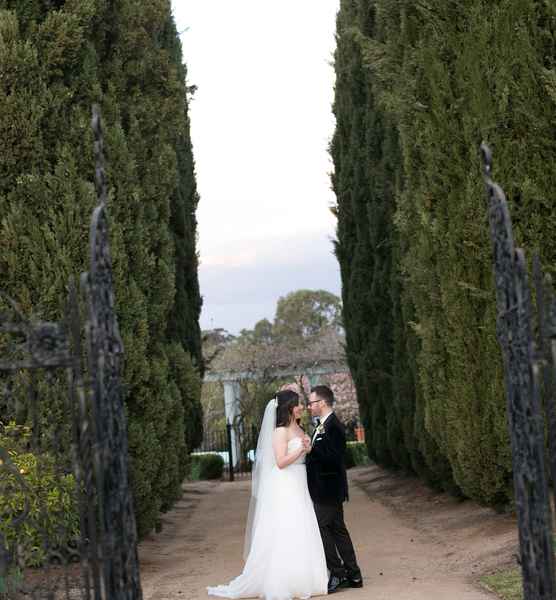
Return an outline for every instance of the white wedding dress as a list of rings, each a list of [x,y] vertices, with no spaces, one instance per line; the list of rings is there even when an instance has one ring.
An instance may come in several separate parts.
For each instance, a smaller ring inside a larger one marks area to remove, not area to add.
[[[273,464],[259,487],[256,509],[251,527],[252,531],[248,553],[242,574],[235,578],[227,585],[207,588],[209,594],[226,598],[263,598],[267,600],[289,600],[293,598],[306,598],[327,593],[328,574],[323,546],[313,505],[308,489],[304,453],[294,463],[282,469]],[[303,441],[296,437],[288,441],[288,453],[297,450]]]

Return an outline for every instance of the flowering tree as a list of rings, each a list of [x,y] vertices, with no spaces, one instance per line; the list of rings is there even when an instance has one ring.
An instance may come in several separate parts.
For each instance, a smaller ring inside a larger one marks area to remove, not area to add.
[[[321,383],[329,386],[334,393],[335,401],[334,410],[338,417],[347,427],[349,431],[353,431],[355,427],[360,426],[360,416],[355,387],[350,372],[339,372],[325,375],[321,378]],[[295,391],[303,398],[307,401],[309,396],[311,387],[307,376],[302,375],[293,382],[283,385],[281,389],[291,389]]]
[[[313,369],[324,368],[333,372],[322,376],[321,381],[330,386],[336,397],[335,411],[345,424],[354,426],[359,423],[359,413],[354,385],[348,370],[345,355],[345,337],[341,324],[341,303],[339,298],[325,291],[299,290],[279,299],[274,323],[264,319],[258,322],[252,330],[244,330],[236,337],[221,329],[205,333],[205,363],[209,372],[229,373],[241,380],[241,417],[247,425],[258,425],[266,404],[277,390],[290,387],[299,393],[302,399],[306,402],[310,393],[309,374]],[[204,401],[205,409],[211,411],[216,417],[217,403],[208,394]],[[223,416],[223,404],[220,411]],[[299,375],[292,376],[292,371]]]

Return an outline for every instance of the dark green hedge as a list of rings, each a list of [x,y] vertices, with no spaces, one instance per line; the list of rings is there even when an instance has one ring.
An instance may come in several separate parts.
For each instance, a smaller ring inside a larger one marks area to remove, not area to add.
[[[190,479],[195,480],[208,480],[221,479],[223,474],[224,464],[223,458],[217,454],[191,454],[191,460]]]
[[[369,460],[367,447],[365,442],[347,442],[345,457],[345,465],[347,469],[357,466],[368,464]]]
[[[552,207],[556,179],[553,117],[556,102],[555,37],[556,7],[551,3],[529,0],[406,3],[401,0],[342,0],[337,25],[335,113],[338,125],[331,145],[338,220],[336,252],[342,275],[348,361],[356,383],[370,456],[380,463],[417,471],[432,484],[493,504],[505,502],[511,493],[511,462],[506,420],[501,357],[495,334],[496,319],[490,244],[478,150],[481,140],[487,140],[494,149],[496,176],[508,193],[518,243],[540,252],[545,268],[554,270],[556,251],[556,217]]]
[[[106,154],[108,163],[110,233],[116,292],[116,307],[124,343],[131,475],[140,536],[153,528],[160,511],[168,508],[179,494],[190,451],[197,446],[202,435],[199,374],[202,370],[198,319],[201,305],[197,274],[195,210],[198,202],[190,137],[185,75],[180,43],[171,14],[170,0],[153,0],[148,2],[95,0],[45,2],[37,0],[0,0],[0,280],[2,288],[21,303],[23,310],[43,319],[61,319],[68,278],[88,268],[88,230],[95,199],[93,181],[94,168],[90,124],[92,103],[100,103],[103,112]]]

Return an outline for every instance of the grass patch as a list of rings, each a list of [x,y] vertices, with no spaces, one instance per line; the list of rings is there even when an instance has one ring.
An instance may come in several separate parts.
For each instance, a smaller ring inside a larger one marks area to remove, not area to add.
[[[488,575],[480,578],[480,583],[490,590],[498,595],[503,600],[523,600],[522,581],[522,574],[520,566]],[[556,534],[553,538],[553,547],[556,559]]]
[[[485,576],[480,579],[481,583],[498,595],[504,600],[523,600],[522,585],[522,577],[520,568],[512,568],[512,569]]]

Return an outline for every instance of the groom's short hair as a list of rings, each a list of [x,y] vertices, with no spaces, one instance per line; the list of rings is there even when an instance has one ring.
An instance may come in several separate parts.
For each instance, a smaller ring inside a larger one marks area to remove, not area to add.
[[[330,407],[332,407],[335,401],[333,392],[328,386],[324,385],[319,385],[312,387],[311,392],[316,394],[320,398],[325,401],[326,404]]]

